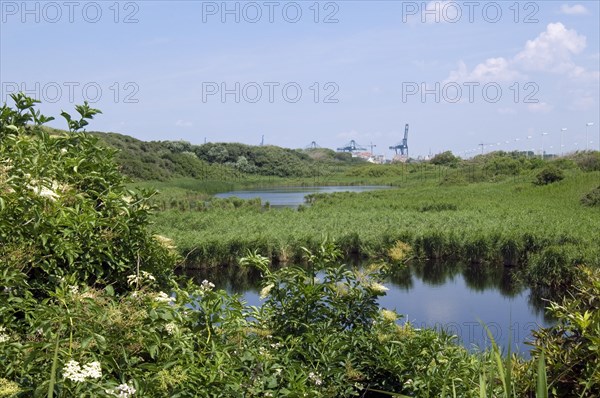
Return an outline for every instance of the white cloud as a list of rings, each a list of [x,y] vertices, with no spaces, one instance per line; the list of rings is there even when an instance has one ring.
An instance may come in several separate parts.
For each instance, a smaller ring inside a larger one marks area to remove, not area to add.
[[[457,70],[451,72],[445,83],[450,82],[469,82],[473,81],[478,82],[498,82],[513,81],[523,76],[509,64],[511,62],[502,57],[497,58],[488,58],[486,61],[475,66],[472,71],[469,71],[465,63],[461,61],[458,66]]]
[[[541,102],[539,103],[533,103],[528,105],[528,109],[530,112],[537,113],[549,113],[553,108],[553,106],[548,104],[545,102]]]
[[[570,78],[591,81],[597,81],[600,75],[599,71],[589,71],[582,67],[575,64],[572,57],[582,52],[587,45],[585,36],[578,34],[575,30],[566,28],[561,22],[548,24],[545,30],[534,39],[526,42],[523,49],[513,57],[509,59],[503,57],[489,58],[478,64],[471,71],[461,60],[457,70],[451,71],[446,81],[468,81],[487,82],[491,81],[500,82],[513,81],[523,77],[525,72],[545,72],[565,75]]]
[[[177,120],[175,124],[175,126],[180,127],[189,127],[193,126],[193,123],[189,121],[179,120]]]
[[[567,5],[569,4],[563,4],[560,9],[561,14],[572,15],[584,15],[589,13],[587,9],[583,5],[579,4],[578,4],[571,6]]]
[[[514,62],[524,69],[534,71],[544,71],[558,73],[565,73],[574,72],[578,68],[571,59],[572,55],[581,53],[586,48],[586,37],[578,34],[574,29],[568,30],[561,22],[548,24],[546,30],[533,40],[528,40],[525,45],[525,48],[515,56]]]

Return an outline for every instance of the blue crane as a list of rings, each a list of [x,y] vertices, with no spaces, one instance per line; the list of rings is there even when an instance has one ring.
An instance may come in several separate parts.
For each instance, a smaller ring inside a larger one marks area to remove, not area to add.
[[[350,142],[343,147],[337,148],[337,151],[345,152],[364,151],[367,149],[354,141],[356,140],[351,140]]]
[[[400,150],[400,154],[408,156],[408,145],[407,140],[408,142],[408,136],[409,124],[406,124],[405,127],[404,137],[401,143],[395,146],[390,146],[389,149],[391,149],[395,150],[395,153],[398,154],[398,150]]]

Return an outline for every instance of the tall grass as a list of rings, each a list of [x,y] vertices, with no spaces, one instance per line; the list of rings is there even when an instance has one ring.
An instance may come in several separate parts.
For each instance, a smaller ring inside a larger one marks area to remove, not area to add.
[[[397,241],[402,241],[412,246],[416,255],[423,258],[456,258],[478,263],[502,263],[532,270],[531,277],[543,284],[569,284],[573,267],[577,263],[599,264],[600,255],[600,215],[597,208],[588,208],[578,203],[581,195],[597,185],[600,173],[570,172],[564,181],[542,187],[508,180],[501,182],[439,187],[436,181],[412,182],[396,189],[361,193],[340,193],[312,196],[313,204],[298,211],[292,209],[270,210],[255,206],[245,206],[222,208],[213,207],[203,212],[171,210],[156,214],[154,227],[156,232],[173,238],[181,251],[188,256],[189,263],[199,266],[211,266],[231,264],[248,249],[257,249],[274,262],[299,259],[301,255],[300,246],[315,248],[325,234],[334,238],[347,255],[384,256]]]

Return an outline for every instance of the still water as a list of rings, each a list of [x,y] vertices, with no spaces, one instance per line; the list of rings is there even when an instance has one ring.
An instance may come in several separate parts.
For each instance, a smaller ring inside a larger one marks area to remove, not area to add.
[[[235,197],[242,199],[247,199],[260,198],[263,204],[267,202],[273,207],[297,207],[304,203],[305,196],[310,194],[317,193],[352,192],[362,192],[392,188],[388,186],[318,186],[316,187],[287,187],[265,188],[253,190],[239,190],[216,194],[215,196],[220,198]]]
[[[529,347],[525,342],[531,340],[531,330],[543,326],[549,326],[553,321],[545,317],[543,301],[536,298],[527,287],[515,281],[511,270],[502,266],[482,269],[480,265],[467,265],[431,262],[403,267],[393,273],[385,284],[389,289],[386,296],[379,298],[381,308],[394,309],[403,316],[400,322],[410,321],[414,327],[432,327],[445,330],[457,336],[461,345],[474,350],[491,346],[484,324],[489,329],[497,343],[506,350],[510,340],[512,352],[519,351],[527,358]],[[241,294],[249,305],[260,305],[260,276],[254,272],[233,268],[212,273],[201,272],[192,276],[198,280],[209,279],[219,287],[233,293]]]
[[[531,330],[550,325],[553,321],[545,316],[544,303],[514,276],[511,269],[500,266],[496,267],[433,262],[401,267],[392,274],[386,284],[389,290],[379,301],[381,308],[394,309],[403,316],[400,322],[409,322],[416,327],[431,327],[444,330],[456,336],[462,345],[474,350],[491,346],[485,324],[498,344],[505,349],[510,345],[513,352],[518,351],[527,357],[529,346],[525,343],[531,340]],[[326,186],[322,187],[284,187],[233,191],[215,195],[222,198],[234,196],[243,199],[261,198],[262,203],[268,202],[275,207],[296,207],[304,203],[305,196],[313,193],[360,192],[391,188],[384,186]],[[261,288],[259,275],[251,271],[232,267],[226,270],[221,269],[211,274],[204,272],[192,276],[199,282],[206,278],[229,292],[240,294],[249,305],[260,305],[259,293]]]

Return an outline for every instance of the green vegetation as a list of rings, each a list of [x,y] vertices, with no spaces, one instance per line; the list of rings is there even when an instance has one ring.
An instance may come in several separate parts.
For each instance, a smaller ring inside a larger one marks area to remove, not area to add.
[[[300,248],[298,255],[308,265],[272,271],[262,244],[275,236],[257,224],[242,231],[257,239],[255,249],[239,261],[241,269],[256,268],[262,275],[264,306],[251,307],[205,280],[198,284],[174,277],[173,270],[179,261],[172,240],[149,232],[149,207],[154,193],[127,190],[112,153],[98,143],[98,138],[81,131],[98,111],[85,104],[77,107],[78,120],[63,112],[70,132],[50,134],[41,124],[50,120],[35,110],[33,99],[13,94],[14,108],[0,107],[0,355],[0,397],[371,397],[377,394],[400,397],[547,397],[549,389],[558,396],[594,397],[598,389],[598,344],[600,337],[598,310],[600,276],[595,268],[575,272],[573,296],[553,306],[558,325],[538,332],[532,361],[501,353],[498,347],[474,355],[455,343],[455,336],[398,324],[398,314],[378,307],[377,300],[387,289],[380,283],[391,269],[383,263],[358,272],[341,265],[342,249],[385,254],[398,267],[414,255],[448,255],[452,244],[460,255],[471,253],[461,244],[478,235],[495,245],[496,237],[507,238],[514,226],[506,223],[507,232],[483,223],[476,210],[487,202],[494,221],[522,222],[529,246],[503,245],[504,250],[527,257],[529,252],[540,254],[539,264],[557,257],[542,250],[556,245],[582,250],[596,238],[583,236],[597,224],[596,209],[580,206],[578,199],[597,175],[568,169],[564,180],[544,187],[511,181],[442,187],[434,180],[426,180],[418,193],[414,189],[417,179],[396,190],[356,195],[342,194],[313,196],[313,205],[300,212],[267,210],[256,202],[205,200],[212,204],[202,209],[166,210],[158,219],[183,215],[208,227],[222,215],[230,225],[218,232],[231,245],[231,229],[265,218],[283,224],[290,219],[289,245],[305,239],[311,248]],[[536,229],[526,215],[540,216],[542,208],[559,223],[565,213],[558,213],[558,202],[581,219],[568,235],[564,225]],[[364,234],[353,224],[348,234],[338,232],[339,244],[313,236],[346,228],[342,210],[355,215],[356,222],[381,224],[384,233],[367,227]],[[510,204],[537,203],[541,195],[545,202],[526,206],[522,213],[511,217]],[[320,228],[299,230],[300,216],[315,223],[325,220]],[[465,241],[447,238],[467,220]],[[592,263],[598,252],[589,248],[581,253],[581,261]],[[370,220],[360,216],[366,199],[374,210]],[[491,198],[517,192],[509,205]],[[323,215],[328,212],[340,218],[338,224]],[[182,186],[177,196],[189,194]],[[417,196],[428,193],[427,203]],[[517,234],[513,244],[524,238]]]
[[[599,207],[600,205],[600,185],[592,190],[588,193],[585,194],[581,199],[581,203],[586,206],[594,207]]]
[[[547,167],[542,170],[536,175],[536,179],[535,183],[538,185],[545,185],[553,183],[560,181],[564,179],[564,175],[562,171],[555,167]]]
[[[539,187],[529,182],[516,182],[511,177],[499,182],[439,185],[435,177],[422,180],[417,171],[404,183],[401,176],[394,182],[400,186],[395,189],[361,193],[338,193],[326,195],[311,195],[308,199],[311,205],[299,211],[291,209],[266,209],[259,206],[206,206],[196,211],[168,210],[155,215],[155,230],[174,239],[190,266],[214,266],[231,264],[248,249],[256,249],[275,262],[300,260],[302,253],[300,247],[316,248],[323,236],[329,236],[337,240],[346,255],[364,255],[374,258],[385,258],[389,248],[398,241],[406,242],[414,248],[415,255],[423,258],[458,259],[481,263],[503,263],[538,271],[527,273],[533,282],[563,286],[570,285],[575,265],[583,263],[597,264],[600,257],[599,240],[600,219],[597,209],[581,206],[580,197],[598,184],[598,173],[565,170],[566,177],[562,182]],[[534,180],[527,177],[521,180]]]
[[[547,371],[553,396],[581,396],[592,395],[600,391],[600,310],[600,269],[586,269],[578,278],[569,296],[564,299],[562,303],[551,303],[549,307],[550,312],[558,321],[555,327],[534,331],[535,340],[533,355],[544,353],[548,367]]]
[[[453,155],[451,151],[447,151],[436,155],[431,159],[431,163],[437,165],[442,165],[449,166],[453,167],[458,165],[461,159]]]
[[[347,153],[342,154],[326,149],[292,150],[274,146],[253,146],[236,143],[208,143],[201,145],[194,145],[185,141],[159,141],[145,142],[126,135],[111,133],[91,132],[107,146],[119,150],[115,158],[123,173],[137,180],[157,180],[164,181],[176,178],[190,178],[217,181],[235,181],[244,180],[253,176],[296,177],[324,177],[330,175],[335,171],[363,161],[352,157]],[[59,134],[61,130],[47,129]]]

